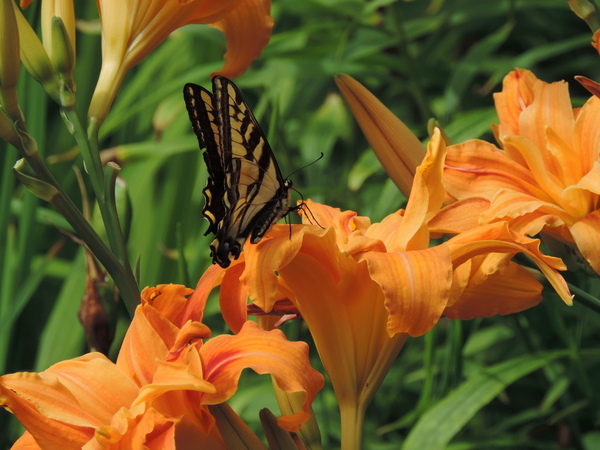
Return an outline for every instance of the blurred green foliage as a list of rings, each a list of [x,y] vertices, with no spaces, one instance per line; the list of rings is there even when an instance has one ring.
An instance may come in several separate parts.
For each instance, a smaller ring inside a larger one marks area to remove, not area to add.
[[[270,43],[251,69],[236,81],[270,139],[284,175],[314,161],[322,151],[325,158],[293,175],[293,183],[305,197],[370,216],[374,222],[403,205],[404,200],[377,162],[336,89],[332,76],[345,72],[362,82],[424,141],[427,119],[436,118],[455,143],[474,138],[492,139],[490,124],[496,121],[492,93],[500,89],[502,78],[514,67],[528,68],[545,81],[567,80],[574,103],[580,106],[589,95],[573,81],[574,74],[600,80],[600,63],[585,22],[572,14],[565,0],[505,0],[475,2],[468,0],[305,0],[274,0],[272,12],[277,23]],[[600,317],[577,304],[570,309],[551,293],[539,307],[512,316],[461,322],[443,321],[426,337],[410,339],[367,412],[364,449],[471,449],[494,448],[519,449],[600,449],[597,428],[599,424]],[[201,214],[206,171],[188,121],[181,92],[186,81],[210,87],[209,75],[221,67],[225,41],[220,31],[201,25],[181,28],[129,74],[101,131],[103,147],[122,167],[133,209],[129,235],[130,260],[140,260],[141,285],[195,282],[210,263],[205,221]],[[37,370],[87,351],[77,313],[84,287],[83,253],[60,216],[17,184],[10,171],[18,155],[2,141],[0,189],[0,373]],[[82,166],[73,140],[60,119],[57,108],[24,72],[19,85],[20,100],[30,129],[55,174],[78,205],[82,201],[72,166]],[[81,111],[86,111],[100,66],[100,35],[78,33],[77,100]],[[269,377],[246,376],[232,404],[253,427],[258,429],[258,408],[275,405],[268,395]],[[326,449],[339,447],[339,421],[334,395],[326,386],[315,404]],[[0,415],[0,448],[8,448],[21,431],[6,412]],[[226,331],[213,300],[205,318],[215,334]],[[97,20],[94,2],[76,0],[78,18]],[[574,278],[569,280],[594,295],[600,292],[597,282]],[[298,324],[286,324],[288,335],[311,341],[306,330]],[[39,1],[25,11],[32,24],[39,24]],[[129,319],[122,314],[113,351],[114,355]]]

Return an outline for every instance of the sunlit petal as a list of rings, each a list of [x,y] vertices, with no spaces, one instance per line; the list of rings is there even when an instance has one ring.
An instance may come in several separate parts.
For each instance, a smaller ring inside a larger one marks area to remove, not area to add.
[[[252,322],[247,322],[237,335],[233,336],[222,335],[210,340],[201,348],[200,353],[205,370],[205,379],[217,388],[217,393],[203,395],[205,404],[216,404],[227,400],[236,389],[241,370],[248,367],[260,374],[270,373],[280,388],[290,392],[304,391],[306,395],[303,412],[278,420],[279,424],[289,430],[297,430],[300,424],[308,419],[309,408],[316,394],[322,387],[324,383],[323,377],[309,365],[307,344],[300,342],[289,342],[280,330],[264,331]]]

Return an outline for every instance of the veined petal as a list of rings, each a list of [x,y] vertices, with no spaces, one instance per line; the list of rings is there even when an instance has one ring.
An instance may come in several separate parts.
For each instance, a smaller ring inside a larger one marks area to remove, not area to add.
[[[539,240],[531,239],[512,232],[505,221],[476,228],[462,233],[454,237],[447,242],[451,249],[453,265],[457,266],[475,256],[487,253],[506,253],[511,255],[522,252],[529,256],[536,264],[566,304],[572,304],[572,296],[569,291],[566,281],[558,274],[557,270],[566,270],[565,266],[560,259],[544,255],[539,250]]]
[[[519,135],[530,140],[540,150],[539,155],[544,161],[545,168],[556,176],[558,172],[558,163],[549,152],[542,151],[546,148],[546,128],[551,128],[569,148],[573,146],[573,130],[575,121],[568,91],[568,84],[563,81],[552,83],[546,83],[538,79],[533,86],[534,100],[531,105],[524,110],[519,119]],[[536,169],[530,165],[531,170]]]
[[[485,223],[494,221],[499,219],[503,220],[521,217],[531,213],[538,212],[559,217],[563,220],[569,220],[569,215],[565,212],[553,202],[547,202],[530,195],[506,189],[497,192],[496,196],[493,198],[490,206],[480,217],[481,222]]]
[[[520,130],[519,123],[520,114],[534,101],[533,87],[538,78],[531,71],[518,68],[510,73],[504,78],[502,92],[494,94],[494,99],[497,112],[501,123],[499,127],[499,135],[518,135]]]
[[[479,217],[488,210],[491,202],[486,199],[477,197],[471,197],[452,204],[444,208],[428,222],[428,226],[431,233],[443,233],[456,234],[479,226]]]
[[[235,78],[247,70],[253,60],[259,57],[264,47],[268,44],[274,23],[274,19],[270,15],[271,0],[245,0],[220,20],[211,25],[223,31],[227,39],[227,50],[224,57],[226,63],[221,70],[211,75],[221,75],[231,78]]]
[[[323,387],[324,381],[323,377],[309,365],[308,346],[302,342],[289,342],[280,330],[264,331],[251,321],[245,324],[240,333],[234,336],[222,335],[210,340],[199,350],[205,370],[205,379],[216,387],[217,393],[203,395],[204,404],[217,404],[226,401],[235,392],[241,371],[248,367],[260,374],[270,373],[280,388],[289,392],[305,391],[306,395],[302,412],[278,421],[280,425],[291,431],[296,431],[301,423],[309,418],[309,408],[318,391]]]
[[[600,97],[592,96],[581,109],[579,114],[575,122],[573,133],[573,145],[576,153],[581,165],[581,170],[580,175],[584,175],[592,170],[594,164],[598,162],[598,149],[600,146],[600,131],[597,126],[600,115]]]
[[[63,449],[68,450],[79,450],[93,436],[93,428],[81,427],[66,424],[60,421],[47,418],[37,410],[32,402],[23,398],[14,392],[9,388],[4,387],[4,376],[0,380],[0,406],[6,408],[16,416],[22,425],[32,430],[35,441],[41,448],[55,450]],[[25,442],[31,445],[31,441],[28,438]]]
[[[600,210],[596,210],[570,227],[571,232],[579,250],[583,256],[590,264],[596,273],[600,273],[600,253],[598,250],[600,247]]]
[[[450,258],[450,249],[444,244],[424,250],[395,253],[370,253],[362,256],[367,262],[371,278],[380,285],[385,297],[385,306],[389,314],[387,329],[390,336],[399,333],[407,333],[413,336],[419,336],[427,332],[436,324],[447,304],[452,283],[452,266]]]
[[[179,329],[150,305],[143,305],[136,309],[135,316],[125,337],[117,361],[117,365],[122,371],[130,376],[140,387],[152,382],[153,375],[157,368],[158,361],[164,358],[175,341]]]
[[[318,254],[322,259],[329,258],[327,268],[339,279],[336,266],[336,259],[338,251],[335,231],[331,228],[322,229],[310,226],[301,226],[303,227],[292,232],[291,239],[288,231],[287,235],[272,239],[263,239],[255,246],[246,246],[246,268],[239,281],[247,287],[248,297],[265,312],[270,312],[273,306],[274,298],[278,288],[278,277],[276,273],[288,265],[300,251],[311,254]]]
[[[467,287],[452,306],[445,309],[443,315],[452,319],[468,320],[480,317],[490,317],[497,314],[504,315],[521,311],[537,305],[542,299],[542,286],[523,266],[510,262],[505,266],[491,274],[482,282]]]
[[[416,136],[388,109],[372,94],[365,87],[348,75],[341,74],[336,77],[336,83],[351,109],[365,136],[390,177],[407,198],[410,194],[412,181],[416,168],[421,162],[425,154],[425,149]]]
[[[0,377],[1,404],[10,410],[29,431],[41,448],[60,449],[81,448],[94,435],[94,429],[110,422],[114,414],[125,405],[129,405],[136,398],[138,387],[123,372],[101,354],[93,353],[71,360],[61,362],[38,374],[20,373]]]
[[[451,195],[460,200],[475,196],[492,200],[497,191],[505,188],[532,195],[539,198],[551,199],[546,196],[529,170],[507,157],[506,153],[489,143],[479,140],[471,140],[464,143],[450,146],[446,157],[444,175],[444,186]]]

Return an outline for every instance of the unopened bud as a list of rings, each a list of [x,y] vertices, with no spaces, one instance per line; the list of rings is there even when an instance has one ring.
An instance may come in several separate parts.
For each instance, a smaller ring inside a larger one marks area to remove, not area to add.
[[[14,2],[10,1],[14,6],[15,15],[17,20],[20,44],[21,44],[20,51],[21,60],[30,75],[43,86],[48,95],[58,103],[60,102],[59,87],[59,81],[49,57],[45,50],[43,45],[37,35]]]
[[[13,6],[13,0],[0,0],[0,102],[3,108],[13,121],[23,120],[18,104],[16,87],[19,75],[20,63],[19,35],[17,22]]]
[[[73,71],[75,62],[75,57],[74,50],[71,44],[65,25],[60,17],[52,17],[52,49],[51,56],[54,67],[63,80],[68,90],[72,92],[74,91]]]

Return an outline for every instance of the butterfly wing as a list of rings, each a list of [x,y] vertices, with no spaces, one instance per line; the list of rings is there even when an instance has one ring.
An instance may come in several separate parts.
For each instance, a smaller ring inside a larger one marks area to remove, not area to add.
[[[184,97],[189,116],[194,132],[198,139],[200,147],[207,149],[203,154],[209,175],[207,185],[203,191],[205,198],[205,206],[203,210],[203,214],[209,222],[209,226],[205,234],[216,233],[219,225],[225,216],[225,206],[223,202],[225,179],[223,168],[219,119],[213,105],[213,95],[202,87],[188,82],[184,88]]]
[[[190,87],[185,95],[193,126],[200,142],[206,147],[205,158],[209,174],[209,181],[205,190],[206,204],[204,214],[210,222],[209,232],[215,232],[215,238],[211,244],[212,262],[228,268],[232,259],[237,259],[246,240],[250,238],[252,243],[258,243],[274,223],[290,211],[291,182],[283,178],[266,138],[254,116],[237,87],[225,77],[217,76],[213,78],[213,94],[195,85],[193,95]]]

